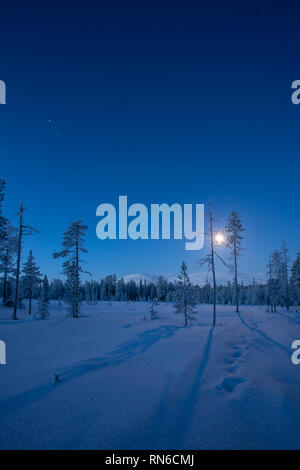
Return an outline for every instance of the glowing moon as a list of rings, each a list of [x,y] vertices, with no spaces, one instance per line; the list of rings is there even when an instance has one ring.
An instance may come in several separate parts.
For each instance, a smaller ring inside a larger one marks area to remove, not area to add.
[[[215,239],[216,243],[220,244],[224,242],[224,237],[221,233],[217,233],[219,234],[216,234]]]

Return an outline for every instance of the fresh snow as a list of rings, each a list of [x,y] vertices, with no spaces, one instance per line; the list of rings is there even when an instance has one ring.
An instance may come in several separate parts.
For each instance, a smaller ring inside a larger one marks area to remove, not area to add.
[[[291,363],[291,343],[300,337],[300,318],[297,312],[286,313],[283,309],[276,314],[268,313],[265,307],[242,307],[239,316],[231,306],[217,306],[217,327],[212,328],[212,305],[198,306],[194,325],[184,329],[182,315],[174,313],[173,305],[161,303],[156,308],[160,318],[150,321],[150,303],[103,302],[93,305],[82,305],[83,316],[78,319],[66,318],[66,306],[52,301],[49,310],[49,320],[38,320],[22,311],[19,321],[10,320],[11,309],[0,308],[0,339],[7,343],[7,364],[0,367],[0,449],[292,449],[299,448],[300,422],[300,367]]]

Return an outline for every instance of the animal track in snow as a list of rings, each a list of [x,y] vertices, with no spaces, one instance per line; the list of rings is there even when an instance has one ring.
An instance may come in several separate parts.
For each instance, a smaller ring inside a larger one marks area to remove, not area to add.
[[[245,379],[241,377],[231,377],[227,376],[229,377],[224,377],[221,383],[218,385],[217,386],[218,389],[222,389],[228,392],[232,393],[238,384],[245,382]]]
[[[231,393],[235,390],[236,386],[246,381],[246,379],[237,375],[235,375],[238,371],[239,367],[237,362],[240,362],[244,352],[247,348],[246,346],[247,342],[243,337],[240,344],[235,344],[231,346],[233,352],[231,352],[230,357],[224,361],[228,366],[225,370],[229,373],[223,377],[221,381],[216,387],[219,390]]]
[[[232,357],[237,358],[241,357],[242,355],[242,353],[238,351],[234,352],[232,355]]]

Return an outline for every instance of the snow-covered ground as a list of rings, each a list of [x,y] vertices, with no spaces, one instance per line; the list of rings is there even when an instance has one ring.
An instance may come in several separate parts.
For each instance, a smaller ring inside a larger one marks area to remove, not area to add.
[[[300,448],[300,367],[291,363],[291,343],[300,337],[300,314],[295,312],[267,313],[265,307],[242,307],[240,316],[236,314],[233,307],[218,306],[217,327],[211,327],[212,306],[198,306],[197,323],[185,330],[182,317],[174,312],[173,305],[161,304],[157,307],[159,318],[150,321],[149,304],[116,302],[82,306],[83,316],[78,319],[65,318],[65,308],[52,301],[49,319],[44,321],[34,319],[22,312],[17,322],[10,320],[11,310],[2,308],[0,312],[0,339],[7,343],[7,365],[0,365],[0,449],[200,449],[261,449]],[[60,382],[53,381],[56,373]]]

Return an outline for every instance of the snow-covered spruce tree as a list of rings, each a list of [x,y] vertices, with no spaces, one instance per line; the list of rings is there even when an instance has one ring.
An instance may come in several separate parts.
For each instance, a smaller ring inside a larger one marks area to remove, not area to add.
[[[11,286],[9,286],[9,276],[15,272],[14,261],[17,251],[17,239],[16,234],[17,230],[13,227],[11,225],[8,219],[6,219],[5,224],[3,231],[3,235],[0,253],[0,271],[3,272],[3,281],[2,300],[3,304],[8,306],[13,305],[13,303],[11,295],[12,291]]]
[[[21,254],[23,237],[32,235],[34,233],[39,233],[39,231],[33,227],[25,224],[24,223],[23,217],[25,209],[23,206],[23,202],[21,202],[20,209],[17,215],[19,219],[19,225],[17,237],[17,256],[16,271],[15,294],[13,316],[12,318],[17,321],[17,310],[19,303],[19,292],[20,270]]]
[[[184,313],[184,326],[187,327],[189,321],[195,320],[194,319],[191,314],[194,312],[195,302],[194,293],[187,271],[187,266],[183,260],[181,267],[181,270],[178,276],[178,279],[175,285],[175,292],[174,296],[175,300],[175,306],[177,313]]]
[[[236,308],[236,312],[239,312],[239,304],[238,281],[238,276],[237,259],[241,252],[243,248],[241,246],[242,240],[245,238],[241,235],[244,231],[241,220],[236,212],[233,210],[228,218],[228,222],[225,228],[226,235],[226,245],[230,248],[231,254],[231,258],[233,259],[234,267],[234,287]]]
[[[71,223],[67,231],[63,233],[63,239],[62,244],[64,248],[62,251],[53,253],[53,258],[68,258],[63,262],[62,269],[63,267],[63,272],[67,279],[66,282],[66,300],[71,304],[71,316],[76,319],[79,315],[80,293],[80,273],[86,273],[88,272],[83,270],[81,265],[82,261],[80,258],[80,252],[87,253],[87,251],[84,247],[84,240],[85,232],[88,227],[81,222],[83,221],[76,221]]]
[[[41,280],[41,275],[40,270],[37,264],[33,255],[32,250],[30,250],[27,260],[24,264],[23,269],[22,285],[24,290],[25,296],[27,296],[29,300],[28,310],[28,314],[32,314],[32,304],[33,292],[36,287],[40,284]]]
[[[158,304],[157,299],[155,298],[151,300],[150,305],[150,318],[153,320],[157,318],[158,318],[157,312],[158,313],[156,309],[155,311],[155,306],[159,305]]]
[[[48,311],[49,299],[49,284],[47,276],[45,275],[42,282],[40,296],[38,303],[38,314],[42,320],[46,319],[49,315]]]
[[[294,305],[300,305],[300,248],[297,254],[296,260],[294,262],[291,269],[291,275],[290,280],[291,290],[293,302]]]

